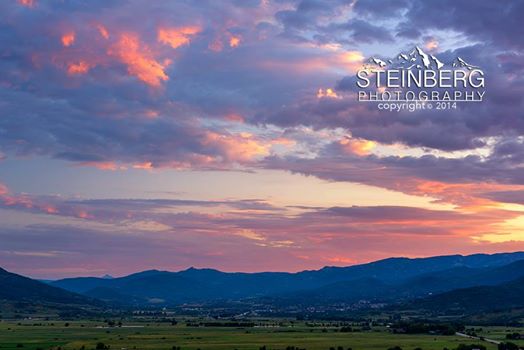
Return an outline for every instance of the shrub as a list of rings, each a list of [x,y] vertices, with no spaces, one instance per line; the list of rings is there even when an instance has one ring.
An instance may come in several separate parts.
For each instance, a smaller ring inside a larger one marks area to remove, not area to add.
[[[97,350],[105,350],[109,349],[109,346],[107,346],[102,342],[98,342],[95,348]]]
[[[499,350],[519,350],[518,344],[517,346],[516,344],[509,342],[503,342],[499,344],[498,347]]]

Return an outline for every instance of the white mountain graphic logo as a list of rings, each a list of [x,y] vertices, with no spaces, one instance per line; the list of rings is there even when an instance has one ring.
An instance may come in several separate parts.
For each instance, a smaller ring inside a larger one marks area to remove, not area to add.
[[[477,69],[481,67],[471,65],[465,62],[462,58],[458,57],[453,61],[452,65],[454,68],[457,67],[464,67],[470,70],[477,68]]]
[[[395,69],[434,69],[439,70],[447,65],[456,68],[466,68],[467,70],[478,69],[479,67],[470,64],[460,57],[456,57],[452,62],[445,64],[434,55],[427,53],[417,46],[409,53],[399,53],[394,60],[390,59],[387,62],[379,58],[371,57],[366,63],[366,68],[371,68],[371,66],[377,66],[384,69],[394,68]]]
[[[479,67],[470,64],[460,57],[455,57],[452,61],[445,63],[435,55],[427,52],[417,46],[410,52],[401,52],[393,59],[383,59],[376,57],[370,57],[356,74],[356,84],[358,91],[358,101],[369,102],[376,102],[379,110],[392,110],[399,111],[405,108],[426,109],[457,109],[456,102],[482,102],[485,94],[485,87],[484,72]]]

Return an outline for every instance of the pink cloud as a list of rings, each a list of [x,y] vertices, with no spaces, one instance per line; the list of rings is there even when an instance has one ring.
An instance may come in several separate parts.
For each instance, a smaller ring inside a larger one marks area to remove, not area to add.
[[[36,0],[17,0],[20,5],[27,7],[32,8],[36,6]]]
[[[75,37],[75,32],[69,32],[65,34],[61,37],[62,46],[67,47],[72,46],[75,41],[76,35]]]
[[[269,154],[269,145],[256,139],[252,134],[246,133],[241,133],[236,135],[220,134],[213,132],[207,132],[202,143],[207,146],[220,149],[227,161],[240,162],[249,161],[256,157],[264,156]]]
[[[202,29],[197,26],[187,26],[189,27],[171,28],[159,28],[157,35],[157,40],[162,43],[170,46],[175,49],[181,46],[189,44],[191,37],[199,33]]]
[[[80,61],[76,63],[70,63],[67,68],[67,71],[69,75],[77,75],[86,74],[89,70],[91,67],[91,65],[85,61]]]
[[[127,66],[128,73],[136,77],[140,80],[152,87],[160,87],[162,82],[168,81],[169,77],[164,71],[168,64],[159,62],[154,56],[152,51],[144,44],[140,42],[136,34],[128,33],[121,34],[117,42],[109,48],[108,55],[114,57]]]
[[[105,39],[109,39],[109,32],[106,27],[101,24],[97,24],[96,27],[101,36]]]

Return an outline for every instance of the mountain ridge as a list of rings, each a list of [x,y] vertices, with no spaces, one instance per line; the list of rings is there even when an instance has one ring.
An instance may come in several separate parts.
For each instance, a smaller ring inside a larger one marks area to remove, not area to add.
[[[419,280],[413,294],[409,292],[410,288],[401,283],[412,283],[411,279],[423,278],[425,274],[438,274],[454,268],[489,269],[510,264],[515,261],[524,260],[524,252],[509,253],[437,256],[425,258],[388,258],[369,263],[344,267],[325,267],[318,270],[307,270],[299,272],[263,272],[257,273],[235,272],[224,272],[214,269],[204,269],[190,268],[176,272],[153,270],[149,270],[111,279],[105,279],[93,277],[84,277],[64,279],[51,282],[52,285],[74,292],[108,301],[124,302],[127,298],[132,304],[139,303],[147,304],[149,300],[167,305],[191,302],[204,302],[214,300],[239,300],[244,298],[273,297],[300,294],[307,294],[311,291],[335,284],[350,286],[360,280],[360,289],[365,290],[362,280],[369,279],[380,281],[380,285],[394,285],[399,287],[398,297],[417,297],[433,291],[444,291],[424,280]],[[470,286],[465,279],[460,276],[460,271],[454,271],[452,275],[457,286],[462,287]],[[340,293],[340,298],[352,295],[345,290]]]
[[[116,277],[110,272],[106,273],[114,279],[127,277],[144,273],[157,273],[161,272],[178,273],[194,270],[199,271],[205,270],[209,271],[213,271],[230,274],[264,274],[271,273],[294,274],[320,271],[326,269],[345,269],[360,266],[371,265],[395,261],[414,261],[427,260],[446,258],[455,258],[459,259],[464,258],[470,259],[479,258],[488,258],[518,256],[515,258],[510,258],[509,261],[524,260],[524,251],[515,251],[513,252],[503,252],[490,254],[486,253],[477,253],[464,255],[460,254],[439,255],[435,256],[408,258],[410,257],[397,256],[389,257],[373,261],[357,264],[345,266],[327,265],[317,269],[306,269],[295,272],[281,271],[263,271],[257,272],[235,271],[223,271],[216,268],[208,267],[196,267],[192,266],[179,270],[172,271],[161,269],[149,269],[132,273],[125,275]],[[54,282],[64,280],[80,278],[92,278],[103,279],[103,277],[97,276],[79,276],[75,277],[68,277],[57,279],[45,279],[45,281]],[[504,261],[499,264],[504,264]]]

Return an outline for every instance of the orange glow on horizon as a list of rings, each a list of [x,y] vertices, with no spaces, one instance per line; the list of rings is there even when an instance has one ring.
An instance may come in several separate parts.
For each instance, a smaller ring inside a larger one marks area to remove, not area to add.
[[[358,262],[354,259],[349,258],[342,256],[332,256],[334,257],[329,257],[325,259],[327,261],[331,263],[340,264],[348,264],[352,265],[357,263]]]
[[[416,195],[427,195],[434,196],[443,201],[459,205],[461,208],[473,211],[480,211],[490,209],[498,206],[502,203],[487,198],[483,198],[482,194],[487,192],[502,191],[513,191],[524,190],[524,186],[518,185],[508,185],[489,183],[448,183],[436,181],[428,181],[418,180],[413,193]]]

